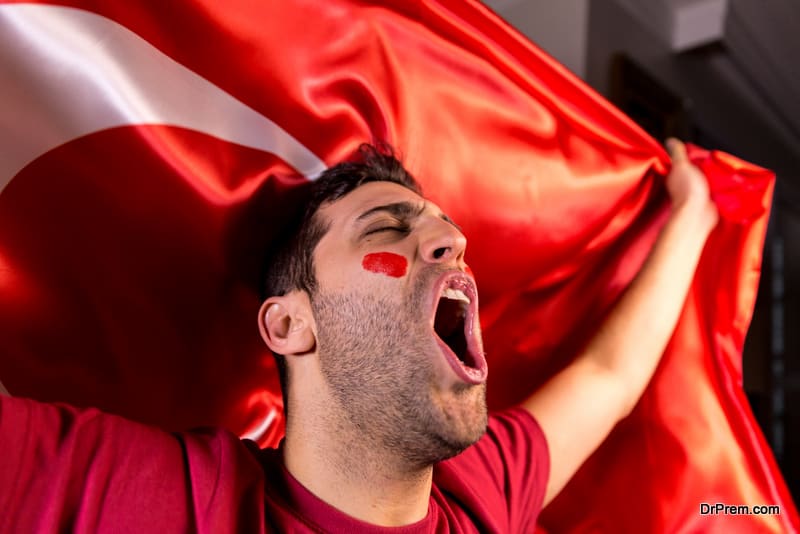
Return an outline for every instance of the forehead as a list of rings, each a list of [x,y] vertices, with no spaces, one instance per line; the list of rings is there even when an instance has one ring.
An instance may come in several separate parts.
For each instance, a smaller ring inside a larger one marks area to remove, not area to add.
[[[353,222],[362,214],[376,207],[401,202],[409,202],[429,210],[441,212],[437,206],[406,187],[390,182],[369,182],[357,188],[341,198],[320,208],[319,213],[328,220],[332,227]]]

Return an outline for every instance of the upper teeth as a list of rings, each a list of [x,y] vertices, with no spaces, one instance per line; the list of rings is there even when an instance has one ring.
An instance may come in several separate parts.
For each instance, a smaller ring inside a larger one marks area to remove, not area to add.
[[[462,301],[468,304],[470,303],[470,299],[466,295],[464,292],[459,289],[451,288],[446,288],[443,292],[443,296],[449,299]]]

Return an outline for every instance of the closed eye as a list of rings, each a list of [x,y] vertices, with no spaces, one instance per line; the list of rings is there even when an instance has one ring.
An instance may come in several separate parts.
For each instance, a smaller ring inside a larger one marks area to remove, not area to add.
[[[385,232],[396,232],[406,234],[411,230],[408,226],[384,226],[386,227],[381,227],[367,230],[364,234],[366,236],[378,233]]]

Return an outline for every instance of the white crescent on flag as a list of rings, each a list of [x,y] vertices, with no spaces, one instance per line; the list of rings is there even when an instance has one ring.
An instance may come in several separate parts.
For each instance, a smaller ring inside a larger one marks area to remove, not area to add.
[[[123,26],[105,17],[75,8],[46,5],[0,4],[0,71],[3,77],[0,89],[0,192],[19,171],[47,151],[76,138],[113,127],[144,124],[173,125],[197,131],[234,143],[276,154],[302,174],[312,179],[326,167],[319,158],[278,125],[195,73],[175,61]]]
[[[326,168],[319,158],[277,124],[177,62],[125,27],[105,17],[79,9],[51,5],[7,4],[0,6],[0,111],[0,192],[24,167],[52,149],[77,138],[110,128],[129,125],[173,125],[200,132],[227,141],[277,155],[310,180]],[[243,437],[258,439],[276,419],[277,412],[272,408],[256,428]],[[1,382],[0,394],[9,394]]]

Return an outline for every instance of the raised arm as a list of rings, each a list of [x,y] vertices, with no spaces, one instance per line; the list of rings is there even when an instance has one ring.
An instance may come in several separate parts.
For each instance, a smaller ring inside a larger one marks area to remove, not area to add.
[[[673,161],[666,183],[672,203],[672,212],[643,267],[583,353],[522,404],[539,422],[547,439],[551,457],[551,471],[545,498],[545,505],[558,493],[586,459],[603,441],[618,421],[630,413],[649,382],[676,325],[704,245],[718,218],[717,210],[710,198],[706,179],[698,169],[688,161],[684,144],[671,138],[666,144]]]

